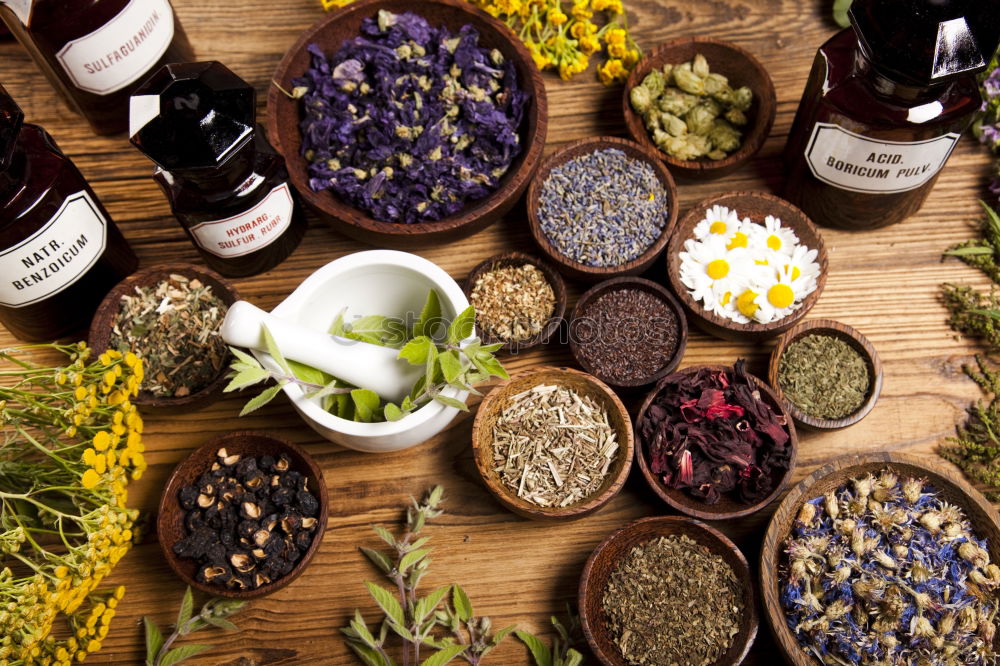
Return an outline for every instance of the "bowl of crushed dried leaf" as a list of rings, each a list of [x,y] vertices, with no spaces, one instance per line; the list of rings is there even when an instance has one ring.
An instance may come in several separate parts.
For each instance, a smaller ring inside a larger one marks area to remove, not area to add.
[[[633,455],[633,438],[630,420],[624,405],[608,386],[591,375],[573,369],[542,366],[518,373],[489,393],[479,407],[473,426],[472,439],[474,456],[480,476],[490,492],[503,506],[524,517],[539,520],[575,519],[592,513],[607,503],[621,490],[630,469]]]

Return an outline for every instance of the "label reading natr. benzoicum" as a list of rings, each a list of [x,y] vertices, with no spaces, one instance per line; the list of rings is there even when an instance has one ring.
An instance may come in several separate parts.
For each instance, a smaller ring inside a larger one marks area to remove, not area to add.
[[[287,182],[277,186],[254,207],[240,214],[224,219],[205,222],[189,228],[198,245],[206,251],[221,258],[228,258],[242,256],[261,249],[278,239],[290,224],[293,211],[293,200]]]
[[[67,288],[81,278],[100,257],[106,246],[107,222],[87,192],[81,191],[68,197],[53,217],[41,228],[28,238],[0,253],[0,305],[17,308],[32,304],[49,297]]]
[[[898,193],[915,189],[927,183],[941,170],[959,139],[960,134],[950,133],[921,142],[896,142],[872,139],[849,131],[835,124],[817,123],[806,151],[806,158],[812,173],[821,181],[845,190],[866,193]]]
[[[100,95],[107,95],[123,88],[144,75],[163,55],[174,37],[174,19],[169,0],[131,0],[121,12],[100,28],[89,34],[68,43],[55,55],[77,88]]]

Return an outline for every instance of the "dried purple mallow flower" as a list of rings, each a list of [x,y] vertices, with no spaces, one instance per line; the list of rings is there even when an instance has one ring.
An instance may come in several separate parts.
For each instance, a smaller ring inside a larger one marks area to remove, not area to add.
[[[876,666],[902,664],[955,666],[967,664],[997,664],[998,656],[994,649],[1000,568],[991,562],[986,541],[977,536],[963,511],[943,498],[926,479],[901,478],[887,468],[876,475],[868,474],[803,504],[784,544],[784,555],[779,570],[780,597],[788,626],[806,652],[825,664]]]
[[[459,212],[469,202],[486,197],[494,191],[522,149],[519,132],[529,95],[519,87],[516,69],[498,50],[479,46],[479,32],[466,24],[454,35],[445,26],[431,27],[425,19],[412,13],[394,14],[383,10],[362,22],[361,35],[344,43],[329,59],[315,43],[309,46],[313,64],[302,77],[292,80],[297,93],[303,93],[302,152],[308,162],[309,186],[315,191],[330,189],[344,201],[371,214],[376,220],[407,223],[437,220]]]

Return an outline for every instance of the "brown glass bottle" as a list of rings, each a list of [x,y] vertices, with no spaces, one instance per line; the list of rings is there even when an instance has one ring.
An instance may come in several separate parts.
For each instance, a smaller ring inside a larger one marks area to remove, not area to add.
[[[822,46],[816,56],[785,150],[787,177],[785,196],[822,225],[851,230],[875,229],[898,222],[919,211],[960,136],[969,126],[982,103],[975,75],[985,67],[1000,35],[995,14],[1000,13],[1000,3],[988,0],[857,0],[850,11],[853,27],[840,32]]]
[[[88,120],[94,132],[104,135],[125,132],[128,127],[128,100],[131,93],[150,74],[166,63],[194,60],[188,40],[168,0],[0,0],[0,16],[69,106]]]
[[[50,135],[37,125],[23,124],[20,110],[0,86],[0,321],[17,339],[46,342],[68,334],[83,333],[99,303],[111,288],[136,269],[138,260],[102,205],[74,164],[61,152]]]

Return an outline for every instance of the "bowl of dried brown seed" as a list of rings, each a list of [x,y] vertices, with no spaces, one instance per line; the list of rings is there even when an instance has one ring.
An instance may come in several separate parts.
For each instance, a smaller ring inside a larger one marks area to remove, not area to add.
[[[541,366],[518,373],[489,393],[479,406],[472,430],[473,453],[479,473],[488,490],[503,506],[524,517],[539,520],[562,520],[579,518],[594,512],[607,503],[621,490],[631,467],[634,447],[630,418],[623,404],[608,386],[593,376],[573,369]]]
[[[321,469],[303,449],[281,438],[260,431],[238,431],[215,437],[194,451],[175,468],[161,495],[156,528],[161,550],[171,569],[187,584],[209,594],[230,598],[246,599],[262,597],[286,586],[302,574],[321,544],[328,516],[328,494]]]

